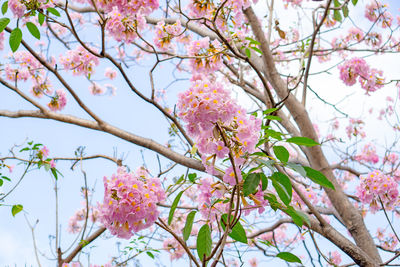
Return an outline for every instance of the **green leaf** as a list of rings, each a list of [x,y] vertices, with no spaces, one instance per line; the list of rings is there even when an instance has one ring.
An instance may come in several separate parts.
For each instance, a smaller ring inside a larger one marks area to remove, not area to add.
[[[277,199],[275,195],[270,193],[267,193],[265,196],[265,197],[268,201],[272,209],[275,211],[279,208],[281,207],[281,205],[277,200]]]
[[[200,228],[200,229],[198,233],[196,244],[197,250],[198,255],[200,260],[203,261],[204,256],[209,256],[211,253],[212,245],[211,232],[209,227],[207,223]]]
[[[311,180],[320,185],[334,190],[335,189],[332,183],[327,179],[325,175],[318,171],[306,166],[303,167],[306,172],[307,178],[308,176]]]
[[[358,0],[352,0],[352,4],[355,6],[357,4]]]
[[[261,50],[259,48],[255,47],[249,47],[252,49],[262,55],[263,54]]]
[[[271,108],[269,109],[268,109],[264,111],[263,112],[264,115],[272,113],[277,110],[279,109],[277,108]]]
[[[274,146],[273,149],[274,152],[276,157],[282,162],[287,162],[289,158],[289,153],[285,147],[281,146]]]
[[[268,179],[264,173],[261,173],[262,190],[263,191],[267,189],[268,185]]]
[[[59,12],[54,8],[49,7],[48,9],[47,7],[47,11],[56,16],[59,17],[61,16]]]
[[[41,26],[43,25],[45,18],[45,17],[42,13],[38,13],[38,21]]]
[[[249,41],[251,43],[257,45],[261,45],[261,43],[249,37],[245,37],[245,39]]]
[[[246,178],[243,184],[243,192],[244,196],[247,196],[255,192],[256,191],[261,179],[261,174],[259,173],[250,173]]]
[[[4,182],[2,181],[4,180],[0,179],[0,188],[2,186]]]
[[[15,217],[15,215],[23,210],[23,206],[19,204],[17,205],[13,205],[12,208],[11,212],[12,212],[13,217]]]
[[[298,173],[304,177],[307,177],[306,172],[302,166],[295,163],[289,162],[288,161],[287,166]]]
[[[307,146],[311,147],[316,145],[320,145],[320,144],[309,138],[305,137],[292,137],[286,140],[286,141],[290,143],[293,143],[299,145]]]
[[[343,6],[342,9],[343,14],[345,18],[348,17],[349,13],[349,10],[347,4]]]
[[[342,17],[339,10],[334,10],[334,19],[337,21],[342,22]]]
[[[302,227],[303,225],[304,220],[302,216],[301,217],[293,207],[289,206],[286,210],[286,213],[291,217],[293,221],[298,227]]]
[[[196,179],[197,175],[196,173],[190,173],[189,175],[188,173],[188,178],[193,184],[195,181],[195,177]]]
[[[177,196],[175,198],[172,204],[171,208],[169,212],[168,223],[170,225],[172,221],[174,213],[176,209],[180,199],[183,193],[183,191],[182,191],[180,192],[179,192]]]
[[[278,140],[282,140],[282,137],[281,137],[283,134],[279,132],[269,129],[268,129],[264,131],[266,132],[265,133],[266,135]]]
[[[281,121],[282,119],[280,117],[271,115],[267,115],[266,117],[265,115],[265,119],[272,120],[276,120]]]
[[[29,31],[32,35],[33,36],[37,39],[40,39],[40,33],[36,25],[31,22],[27,22],[26,25]]]
[[[187,241],[189,237],[192,230],[193,223],[196,212],[197,211],[191,211],[187,216],[185,225],[183,231],[183,238],[186,242]]]
[[[146,254],[153,259],[155,258],[153,254],[154,253],[152,253],[149,251],[147,251]]]
[[[281,252],[277,254],[276,257],[280,258],[288,262],[297,262],[301,264],[302,263],[300,259],[296,256],[293,254],[289,252]]]
[[[245,47],[245,52],[247,57],[250,59],[251,57],[251,53],[250,49],[246,48]]]
[[[6,176],[1,176],[2,179],[9,181],[11,181],[11,179]]]
[[[246,244],[248,243],[248,239],[247,238],[246,233],[243,227],[240,223],[239,220],[231,230],[231,233],[228,234],[231,238],[239,242],[245,243]],[[228,216],[227,214],[223,214],[221,217],[221,225],[224,231],[225,231],[226,225],[228,220]],[[231,218],[232,220],[234,219],[232,218]]]
[[[1,18],[0,21],[0,33],[5,29],[10,22],[10,19],[8,18]]]
[[[11,33],[9,39],[9,44],[12,51],[12,52],[16,52],[18,49],[22,40],[22,33],[21,29],[17,28],[15,28]]]
[[[339,7],[341,5],[339,1],[338,0],[334,0],[334,7]]]
[[[292,197],[292,186],[289,178],[284,174],[279,172],[275,172],[270,178],[271,178],[273,186],[278,194],[278,195],[284,204],[288,206],[291,201]]]
[[[2,6],[1,9],[3,15],[7,12],[8,8],[8,1],[5,1]]]

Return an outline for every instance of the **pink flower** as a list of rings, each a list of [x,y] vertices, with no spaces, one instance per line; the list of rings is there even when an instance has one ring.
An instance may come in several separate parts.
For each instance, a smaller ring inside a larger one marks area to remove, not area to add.
[[[366,177],[362,177],[359,185],[356,190],[357,190],[357,195],[362,203],[370,205],[370,209],[372,214],[381,209],[382,203],[385,207],[385,208],[390,210],[394,208],[397,202],[399,193],[398,190],[398,185],[393,178],[384,174],[380,170],[375,170],[367,175]],[[381,205],[380,200],[383,200]]]
[[[367,162],[375,164],[379,162],[379,158],[377,154],[376,153],[376,148],[370,143],[364,146],[362,151],[361,154],[359,154],[355,156],[355,160],[362,162]]]
[[[42,154],[43,159],[47,158],[49,154],[49,150],[46,146],[42,146],[44,147],[40,150],[41,156]]]
[[[112,80],[116,78],[117,74],[117,73],[114,69],[108,68],[105,69],[105,73],[104,75],[108,78]]]
[[[157,209],[157,203],[165,199],[165,193],[161,186],[158,178],[149,178],[145,173],[142,177],[132,173],[127,173],[125,168],[119,167],[116,174],[113,174],[110,179],[104,178],[105,193],[103,203],[99,206],[100,220],[111,233],[121,238],[129,239],[134,233],[149,227],[157,220],[159,213]]]
[[[63,109],[66,106],[67,102],[66,94],[64,90],[57,90],[55,96],[50,99],[52,100],[48,103],[48,107],[53,111],[59,111]]]
[[[340,266],[339,265],[341,262],[342,261],[340,253],[338,251],[334,251],[329,253],[329,261],[336,266]]]
[[[258,265],[258,261],[256,257],[252,258],[249,260],[249,262],[250,266],[253,267],[257,267]]]
[[[99,59],[88,51],[82,46],[78,46],[75,50],[68,50],[65,55],[60,56],[60,61],[66,70],[71,70],[74,75],[83,75],[88,76],[94,73],[94,67],[99,65]],[[90,48],[94,50],[96,49]]]

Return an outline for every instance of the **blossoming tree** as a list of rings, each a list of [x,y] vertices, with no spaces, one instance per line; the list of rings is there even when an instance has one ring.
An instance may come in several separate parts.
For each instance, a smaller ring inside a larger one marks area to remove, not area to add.
[[[104,178],[104,197],[93,201],[84,169],[83,206],[67,223],[57,221],[57,225],[68,225],[68,232],[78,237],[70,250],[64,249],[59,229],[56,234],[54,263],[60,266],[81,266],[79,255],[103,234],[134,240],[129,253],[116,255],[106,266],[128,266],[137,256],[146,254],[154,261],[170,254],[170,260],[184,262],[185,266],[255,266],[264,260],[278,259],[291,265],[380,266],[395,263],[399,255],[395,220],[399,214],[400,150],[397,144],[400,125],[398,114],[399,79],[390,72],[399,51],[400,16],[395,17],[395,9],[380,1],[334,0],[315,1],[297,0],[274,1],[228,0],[151,1],[43,0],[1,0],[0,47],[5,59],[0,64],[1,94],[13,94],[32,105],[31,109],[4,109],[0,100],[0,115],[5,123],[10,118],[34,118],[51,120],[109,134],[131,145],[146,148],[157,155],[160,173],[140,165],[133,166],[118,155],[85,155],[80,147],[73,157],[50,155],[47,146],[32,141],[11,148],[0,157],[1,209],[11,208],[10,220],[24,210],[23,203],[10,203],[10,196],[33,168],[51,173],[55,182],[64,178],[57,163],[68,160],[74,166],[88,160],[106,159],[115,163],[115,169],[108,171]],[[158,113],[160,121],[166,118],[168,126],[158,128],[171,136],[166,145],[123,127],[107,104],[95,105],[99,98],[115,95],[117,91],[130,93],[136,97],[132,105],[142,101]],[[354,108],[340,102],[349,99],[356,105],[379,95],[387,98],[378,105],[378,116],[373,109],[360,115],[353,115]],[[387,132],[386,144],[367,131],[370,123]],[[375,61],[388,54],[393,62],[380,66]],[[379,226],[366,223],[365,218],[379,217]],[[11,172],[16,163],[23,171],[20,177]],[[107,114],[115,117],[114,123],[100,115]],[[138,240],[145,240],[145,248],[139,249]],[[37,264],[42,260],[35,245]],[[247,253],[258,256],[247,260]],[[343,95],[347,91],[356,95]]]

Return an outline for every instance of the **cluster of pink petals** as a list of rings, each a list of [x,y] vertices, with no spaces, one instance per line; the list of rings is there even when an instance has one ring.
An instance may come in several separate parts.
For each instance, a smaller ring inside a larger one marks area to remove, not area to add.
[[[8,5],[15,17],[22,18],[27,10],[26,6],[20,1],[22,0],[9,0],[8,3]],[[37,3],[39,4],[39,8],[41,9],[45,9],[49,7],[53,7],[54,5],[53,1],[43,0],[38,0]],[[29,3],[29,1],[26,2]]]
[[[364,131],[363,130],[363,126],[364,122],[362,120],[358,119],[350,118],[349,120],[349,124],[350,125],[346,126],[346,131],[348,138],[351,138],[353,136],[359,136],[363,139],[366,135]]]
[[[110,12],[115,8],[113,7],[119,8],[117,9],[124,13],[122,14],[136,14],[140,12],[144,15],[148,15],[159,7],[159,1],[157,0],[137,0],[133,1],[127,0],[98,0],[100,1],[95,1],[97,2],[99,7],[103,8],[105,11]]]
[[[222,59],[224,48],[222,44],[218,40],[210,41],[209,37],[205,37],[198,40],[191,41],[187,47],[187,55],[194,58],[190,58],[189,62],[192,72],[206,73],[205,74],[217,71],[221,69],[223,64]]]
[[[210,81],[205,77],[202,79],[195,80],[189,90],[179,94],[178,107],[180,111],[179,115],[186,124],[189,134],[195,137],[199,152],[203,154],[203,163],[210,173],[214,174],[210,168],[206,161],[212,157],[223,158],[227,157],[230,149],[233,152],[236,162],[237,167],[244,162],[243,156],[247,153],[253,153],[258,139],[261,125],[261,121],[253,116],[247,115],[245,110],[239,106],[235,100],[231,98],[229,92],[223,88],[223,85],[215,81]],[[225,129],[224,130],[228,144],[226,145],[221,134],[221,129]],[[237,170],[238,176],[240,176],[240,170]]]
[[[380,24],[382,28],[386,28],[391,26],[392,25],[393,17],[390,13],[390,12],[384,10],[389,6],[382,4],[375,0],[372,0],[370,4],[366,6],[365,13],[365,17],[369,20],[373,22],[378,22],[378,24]]]
[[[81,262],[71,262],[69,263],[63,263],[61,267],[80,267],[83,266],[79,263]],[[107,264],[98,265],[94,264],[90,264],[90,266],[88,267],[112,267],[114,266],[110,263],[105,263]]]
[[[56,90],[55,94],[47,105],[51,111],[59,111],[63,109],[66,106],[67,102],[66,92],[64,90],[58,89],[60,90]]]
[[[138,32],[143,30],[146,26],[145,15],[140,11],[136,13],[127,13],[115,6],[109,14],[109,17],[107,21],[106,28],[109,33],[116,41],[120,42],[125,41],[123,42],[129,43],[133,42],[138,36]]]
[[[385,230],[381,228],[378,228],[377,231],[376,236],[379,241],[380,245],[385,249],[390,250],[395,250],[398,243],[398,239],[396,237],[393,233],[389,233],[388,235],[385,235]]]
[[[340,253],[338,251],[334,251],[329,253],[329,258],[328,258],[331,264],[333,264],[335,266],[339,266],[342,261]]]
[[[105,71],[104,75],[111,80],[115,79],[117,75],[117,74],[116,70],[110,68],[106,68]]]
[[[161,186],[159,179],[155,178],[149,178],[146,172],[142,171],[135,173],[128,173],[124,167],[119,167],[116,174],[113,174],[111,178],[104,177],[104,182],[105,190],[103,203],[99,206],[100,220],[111,233],[121,238],[129,239],[134,233],[149,227],[155,222],[158,217],[159,213],[157,209],[157,203],[165,199],[165,193]]]
[[[374,213],[381,209],[381,204],[379,198],[381,199],[383,204],[384,204],[385,208],[390,209],[394,208],[395,204],[397,203],[399,194],[398,189],[398,185],[392,177],[386,175],[379,170],[375,170],[367,175],[366,177],[362,177],[359,185],[357,188],[357,195],[362,203],[370,205],[370,210]]]
[[[370,143],[364,146],[361,153],[355,156],[355,160],[362,162],[370,163],[375,164],[379,162],[379,158],[376,152],[376,150],[375,146]]]
[[[175,52],[176,46],[173,42],[170,42],[175,38],[179,38],[183,33],[183,28],[182,28],[180,20],[179,19],[173,24],[167,24],[163,21],[158,22],[156,26],[155,35],[153,40],[155,45],[160,49],[163,51],[167,51],[171,50]]]
[[[86,201],[82,202],[82,203],[84,207],[76,211],[74,215],[70,217],[68,225],[67,231],[73,234],[78,233],[81,231],[82,227],[82,225],[81,225],[86,218]],[[88,219],[92,222],[94,223],[97,221],[99,214],[99,210],[95,207],[89,205]]]
[[[94,73],[94,67],[99,65],[99,58],[95,56],[88,51],[82,46],[78,46],[75,50],[68,50],[65,55],[60,55],[60,61],[66,70],[71,70],[74,75],[83,75],[88,76]]]
[[[384,161],[387,162],[388,162],[394,165],[395,164],[396,164],[399,159],[399,155],[395,153],[389,153],[386,157],[385,155]]]
[[[181,244],[174,238],[167,238],[169,239],[165,239],[163,243],[163,247],[165,251],[169,252],[171,261],[180,259],[185,253],[185,251]]]
[[[360,58],[353,58],[346,61],[341,65],[338,66],[340,73],[340,78],[346,85],[351,86],[355,84],[358,77],[358,79],[362,88],[366,90],[367,93],[375,91],[383,87],[384,80],[382,77],[383,72],[375,69],[371,69],[364,59]]]
[[[225,203],[220,202],[216,203],[214,202],[218,199],[221,199],[225,193],[225,188],[222,184],[213,182],[212,178],[204,178],[199,181],[198,187],[198,196],[199,210],[202,216],[206,219],[212,222],[216,219],[216,215],[220,216],[221,215],[228,212],[229,206]]]

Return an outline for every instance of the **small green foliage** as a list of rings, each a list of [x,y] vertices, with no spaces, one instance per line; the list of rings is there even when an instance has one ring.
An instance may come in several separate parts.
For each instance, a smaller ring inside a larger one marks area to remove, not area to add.
[[[47,11],[52,14],[58,17],[60,17],[61,16],[59,12],[54,8],[49,7],[48,9],[47,7]]]
[[[10,19],[8,18],[1,18],[0,21],[0,33],[3,32],[3,31],[7,26],[10,22]]]
[[[281,252],[277,254],[276,257],[280,258],[288,262],[296,262],[301,264],[302,263],[300,259],[298,257],[293,254],[289,252]]]
[[[192,228],[196,211],[191,211],[187,216],[185,225],[183,231],[183,238],[186,242],[187,241],[189,237],[192,230]]]
[[[21,29],[17,28],[15,28],[11,33],[9,39],[9,44],[12,51],[12,52],[16,52],[18,49],[22,40],[22,33]]]
[[[19,204],[17,205],[13,205],[11,211],[13,217],[16,217],[14,216],[23,210],[23,206]]]
[[[228,234],[232,239],[242,243],[246,244],[249,242],[248,241],[245,230],[244,229],[239,220],[236,223],[231,230],[232,231]],[[223,214],[221,217],[221,226],[223,229],[224,232],[225,230],[228,220],[228,216],[227,214]],[[233,219],[231,216],[231,221],[232,223]]]
[[[211,232],[209,227],[207,223],[200,228],[200,229],[198,233],[196,245],[199,259],[202,261],[205,256],[209,256],[211,253],[212,247],[212,243]]]
[[[259,173],[250,173],[246,178],[243,184],[243,192],[244,196],[247,196],[254,193],[256,191],[261,179],[261,174]]]
[[[8,1],[6,1],[2,4],[1,11],[3,15],[7,12],[8,8]]]
[[[184,191],[179,192],[178,194],[175,198],[173,202],[169,212],[168,223],[170,225],[172,221],[174,213],[178,205],[180,199]]]
[[[34,24],[31,22],[27,22],[26,25],[29,31],[32,35],[33,36],[37,39],[40,39],[40,33],[38,29],[35,24]]]

